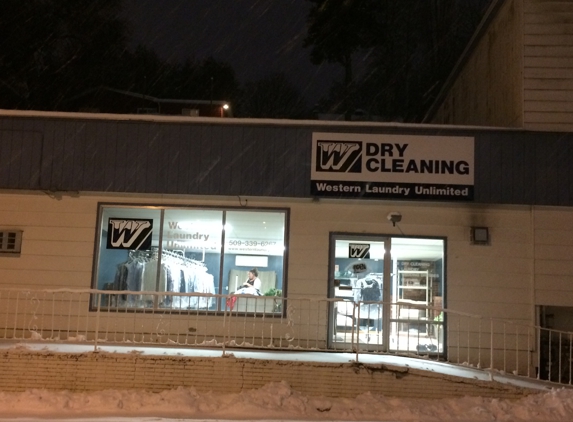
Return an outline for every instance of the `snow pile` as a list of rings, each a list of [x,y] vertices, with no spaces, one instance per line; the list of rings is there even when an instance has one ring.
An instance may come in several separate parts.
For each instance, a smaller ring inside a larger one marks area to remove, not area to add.
[[[42,390],[31,390],[21,393],[0,393],[0,419],[10,419],[27,417],[54,418],[101,417],[144,418],[233,419],[243,420],[247,419],[395,421],[573,421],[573,390],[557,389],[550,392],[531,395],[515,401],[474,397],[447,399],[401,399],[366,393],[352,399],[344,398],[309,397],[292,390],[286,382],[268,384],[259,390],[250,390],[235,394],[198,393],[194,388],[181,388],[157,393],[134,391],[109,391],[87,393],[53,392]]]

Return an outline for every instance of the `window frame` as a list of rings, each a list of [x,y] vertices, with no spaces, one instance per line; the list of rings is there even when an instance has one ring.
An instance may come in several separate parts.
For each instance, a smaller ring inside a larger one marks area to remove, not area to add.
[[[225,224],[227,213],[237,211],[251,213],[273,213],[282,214],[284,221],[284,226],[282,230],[283,246],[281,277],[277,276],[276,285],[281,287],[282,297],[286,297],[288,286],[288,264],[290,208],[282,207],[209,206],[203,205],[160,204],[136,203],[121,203],[99,202],[97,206],[97,214],[91,282],[91,288],[95,290],[101,290],[105,287],[101,286],[100,273],[103,267],[100,261],[102,248],[105,248],[103,232],[105,227],[108,222],[105,215],[110,209],[131,210],[135,213],[148,210],[159,211],[160,215],[160,225],[156,228],[158,238],[154,240],[159,244],[164,244],[167,240],[163,233],[165,225],[164,216],[168,211],[175,210],[184,212],[196,210],[205,211],[220,211],[222,228]],[[226,277],[224,273],[225,261],[231,256],[245,255],[243,252],[227,253],[226,231],[222,229],[221,243],[219,247],[219,264],[217,268],[218,281],[215,285],[215,293],[222,295],[230,294],[229,289],[230,281],[224,282]],[[187,313],[197,312],[197,309],[181,309],[169,307],[160,307],[155,304],[151,308],[147,307],[128,306],[111,308],[109,309],[119,309],[131,312],[142,312],[167,313],[175,310],[179,313]],[[200,309],[208,315],[221,315],[225,310],[221,300],[217,300],[214,309]],[[97,304],[90,300],[90,311],[96,311]],[[280,316],[282,312],[265,313],[266,316]],[[254,254],[251,256],[264,256],[264,254]],[[223,291],[226,286],[227,291]]]
[[[23,230],[5,229],[0,229],[0,256],[18,256],[21,254],[22,240]]]

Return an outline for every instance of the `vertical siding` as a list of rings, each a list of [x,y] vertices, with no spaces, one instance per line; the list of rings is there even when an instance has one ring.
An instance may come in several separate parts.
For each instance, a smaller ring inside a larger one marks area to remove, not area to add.
[[[310,198],[311,144],[312,132],[328,132],[429,135],[440,136],[470,136],[475,138],[475,203],[498,204],[573,205],[573,133],[508,130],[485,130],[405,126],[365,125],[342,126],[338,125],[311,126],[288,123],[260,124],[247,123],[222,124],[114,120],[80,119],[73,115],[65,115],[58,119],[42,118],[0,118],[0,153],[0,188],[51,191],[107,192],[145,194],[198,195],[294,198]]]
[[[17,130],[0,130],[0,179],[5,187],[11,189],[36,189],[40,187],[40,174],[39,170],[42,162],[42,152],[43,138],[41,132]]]
[[[506,0],[498,12],[453,81],[441,105],[432,119],[433,123],[511,127],[522,127],[522,85],[521,72],[522,60],[521,37],[521,0]]]
[[[146,193],[211,195],[287,196],[295,197],[308,196],[310,187],[310,133],[308,129],[294,126],[236,125],[173,123],[158,123],[142,121],[67,119],[8,119],[2,119],[0,134],[0,187],[12,189],[41,189],[49,191],[135,192]],[[42,121],[43,129],[38,131],[29,130]]]
[[[569,0],[524,0],[524,96],[524,127],[529,129],[561,131],[573,131],[573,2]]]

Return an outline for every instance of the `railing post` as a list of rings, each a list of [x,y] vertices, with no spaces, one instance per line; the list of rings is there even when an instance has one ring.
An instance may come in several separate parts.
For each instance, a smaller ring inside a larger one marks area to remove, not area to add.
[[[359,360],[359,350],[360,338],[359,340],[360,332],[360,305],[361,301],[354,305],[358,307],[356,323],[354,324],[357,328],[356,341],[356,346],[355,348],[356,352],[356,356],[355,360],[358,364]]]
[[[569,379],[567,383],[570,385],[571,385],[571,365],[572,367],[571,362],[571,357],[573,356],[571,353],[571,346],[572,348],[571,341],[571,334],[569,334],[569,356],[567,360],[567,361],[569,365]]]
[[[552,331],[548,330],[549,335],[548,342],[548,380],[551,381],[552,360]]]
[[[562,372],[562,334],[560,331],[559,335],[558,348],[558,356],[557,354],[558,362],[558,378],[557,382],[561,384]]]
[[[519,375],[519,360],[520,362],[519,355],[519,327],[520,326],[516,325],[516,346],[515,344],[516,352],[515,375]]]
[[[225,356],[226,352],[226,346],[227,338],[229,337],[230,339],[230,333],[228,337],[227,334],[227,308],[228,308],[227,304],[230,296],[228,294],[224,301],[223,322],[223,328],[222,351],[222,355]],[[229,325],[229,329],[230,331],[230,327]]]
[[[494,356],[494,326],[493,321],[494,320],[490,319],[490,369],[493,370],[494,368],[493,360]]]
[[[97,298],[96,320],[95,326],[94,339],[94,352],[97,352],[99,333],[100,314],[101,310],[101,299],[102,295],[98,292],[97,294],[96,292]]]

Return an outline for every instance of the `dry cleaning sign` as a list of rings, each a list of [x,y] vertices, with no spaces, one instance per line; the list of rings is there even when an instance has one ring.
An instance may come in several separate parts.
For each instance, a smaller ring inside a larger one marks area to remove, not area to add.
[[[322,133],[313,133],[312,148],[311,194],[318,197],[360,197],[378,199],[473,200],[474,170],[474,137],[460,137],[372,134]]]

